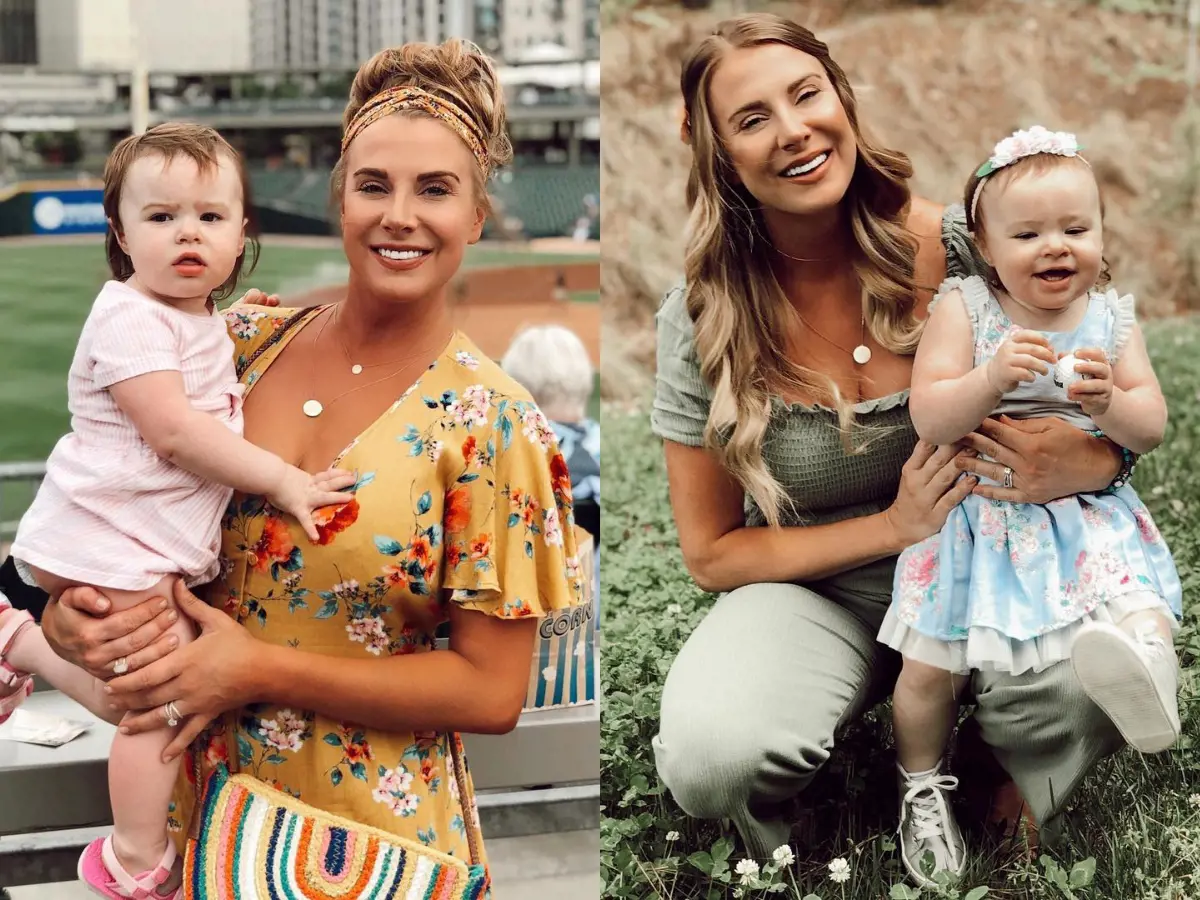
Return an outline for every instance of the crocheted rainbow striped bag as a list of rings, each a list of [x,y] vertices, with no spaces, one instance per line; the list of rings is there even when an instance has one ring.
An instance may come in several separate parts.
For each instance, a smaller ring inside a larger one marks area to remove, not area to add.
[[[322,812],[245,774],[232,775],[221,763],[212,772],[196,811],[198,831],[188,842],[184,869],[183,900],[378,900],[483,900],[490,897],[490,880],[485,865],[473,865],[410,840]]]

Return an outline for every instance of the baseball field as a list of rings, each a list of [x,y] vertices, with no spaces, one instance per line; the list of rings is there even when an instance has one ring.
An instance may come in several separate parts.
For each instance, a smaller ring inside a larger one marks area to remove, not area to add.
[[[81,326],[107,271],[102,242],[95,238],[65,242],[34,239],[0,240],[0,462],[43,461],[70,422],[66,406],[66,376]],[[315,288],[346,283],[346,263],[335,240],[267,239],[255,271],[241,285],[281,294],[284,300]],[[523,267],[562,267],[584,262],[598,266],[598,256],[586,253],[548,253],[480,245],[468,249],[467,264],[474,294],[482,293],[475,285],[487,285],[489,270],[494,271],[497,282],[510,283]],[[513,329],[528,318],[522,306],[482,303],[466,310],[464,331],[478,342],[474,329],[485,335],[499,328]],[[564,323],[574,328],[590,347],[594,344],[591,322],[598,337],[597,290],[572,290],[573,303],[563,304]],[[486,353],[503,353],[486,345]]]

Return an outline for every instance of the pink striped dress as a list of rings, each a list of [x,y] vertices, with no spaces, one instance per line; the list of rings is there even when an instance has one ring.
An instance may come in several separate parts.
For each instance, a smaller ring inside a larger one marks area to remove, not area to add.
[[[219,419],[238,434],[242,433],[242,392],[233,363],[234,347],[220,312],[204,315],[189,314],[147,297],[122,283],[110,280],[101,288],[83,328],[68,378],[71,431],[59,440],[48,459],[46,478],[20,524],[11,552],[16,560],[67,579],[104,588],[132,591],[147,590],[168,574],[182,574],[189,585],[206,582],[218,575],[219,523],[233,491],[165,461],[150,448],[107,390],[115,383],[154,371],[179,370],[192,406]]]

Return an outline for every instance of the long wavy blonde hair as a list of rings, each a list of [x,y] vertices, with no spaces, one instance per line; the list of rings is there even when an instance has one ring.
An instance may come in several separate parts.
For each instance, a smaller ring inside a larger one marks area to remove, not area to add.
[[[855,428],[853,403],[842,396],[833,377],[790,361],[781,337],[795,328],[795,314],[773,272],[771,250],[757,200],[742,186],[714,125],[708,96],[711,77],[724,56],[732,50],[772,43],[784,44],[818,59],[834,87],[853,130],[857,145],[857,162],[844,200],[857,250],[853,264],[862,292],[867,324],[875,341],[894,353],[913,354],[921,328],[914,315],[916,242],[904,223],[910,200],[911,163],[905,154],[875,145],[859,126],[855,96],[844,71],[831,59],[827,46],[804,27],[776,15],[756,13],[724,21],[694,47],[682,66],[681,89],[685,104],[684,133],[694,152],[686,193],[690,211],[685,265],[688,312],[694,324],[696,349],[702,376],[713,392],[704,440],[759,508],[770,525],[779,525],[790,498],[763,461],[762,445],[771,414],[771,394],[793,391],[816,397],[836,409],[842,438],[849,452],[862,452],[865,442],[852,446],[851,435]]]

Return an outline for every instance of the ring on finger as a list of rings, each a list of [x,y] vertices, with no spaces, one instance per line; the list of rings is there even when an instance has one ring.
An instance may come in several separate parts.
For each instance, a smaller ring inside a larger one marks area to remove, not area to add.
[[[120,657],[112,663],[112,670],[115,675],[124,675],[129,671],[128,658],[126,657]]]
[[[1002,483],[1004,488],[1009,489],[1013,488],[1013,468],[1004,465],[1003,470],[1003,479]]]
[[[182,717],[182,715],[178,709],[175,701],[170,701],[163,706],[163,713],[169,727],[175,727],[179,722]]]

